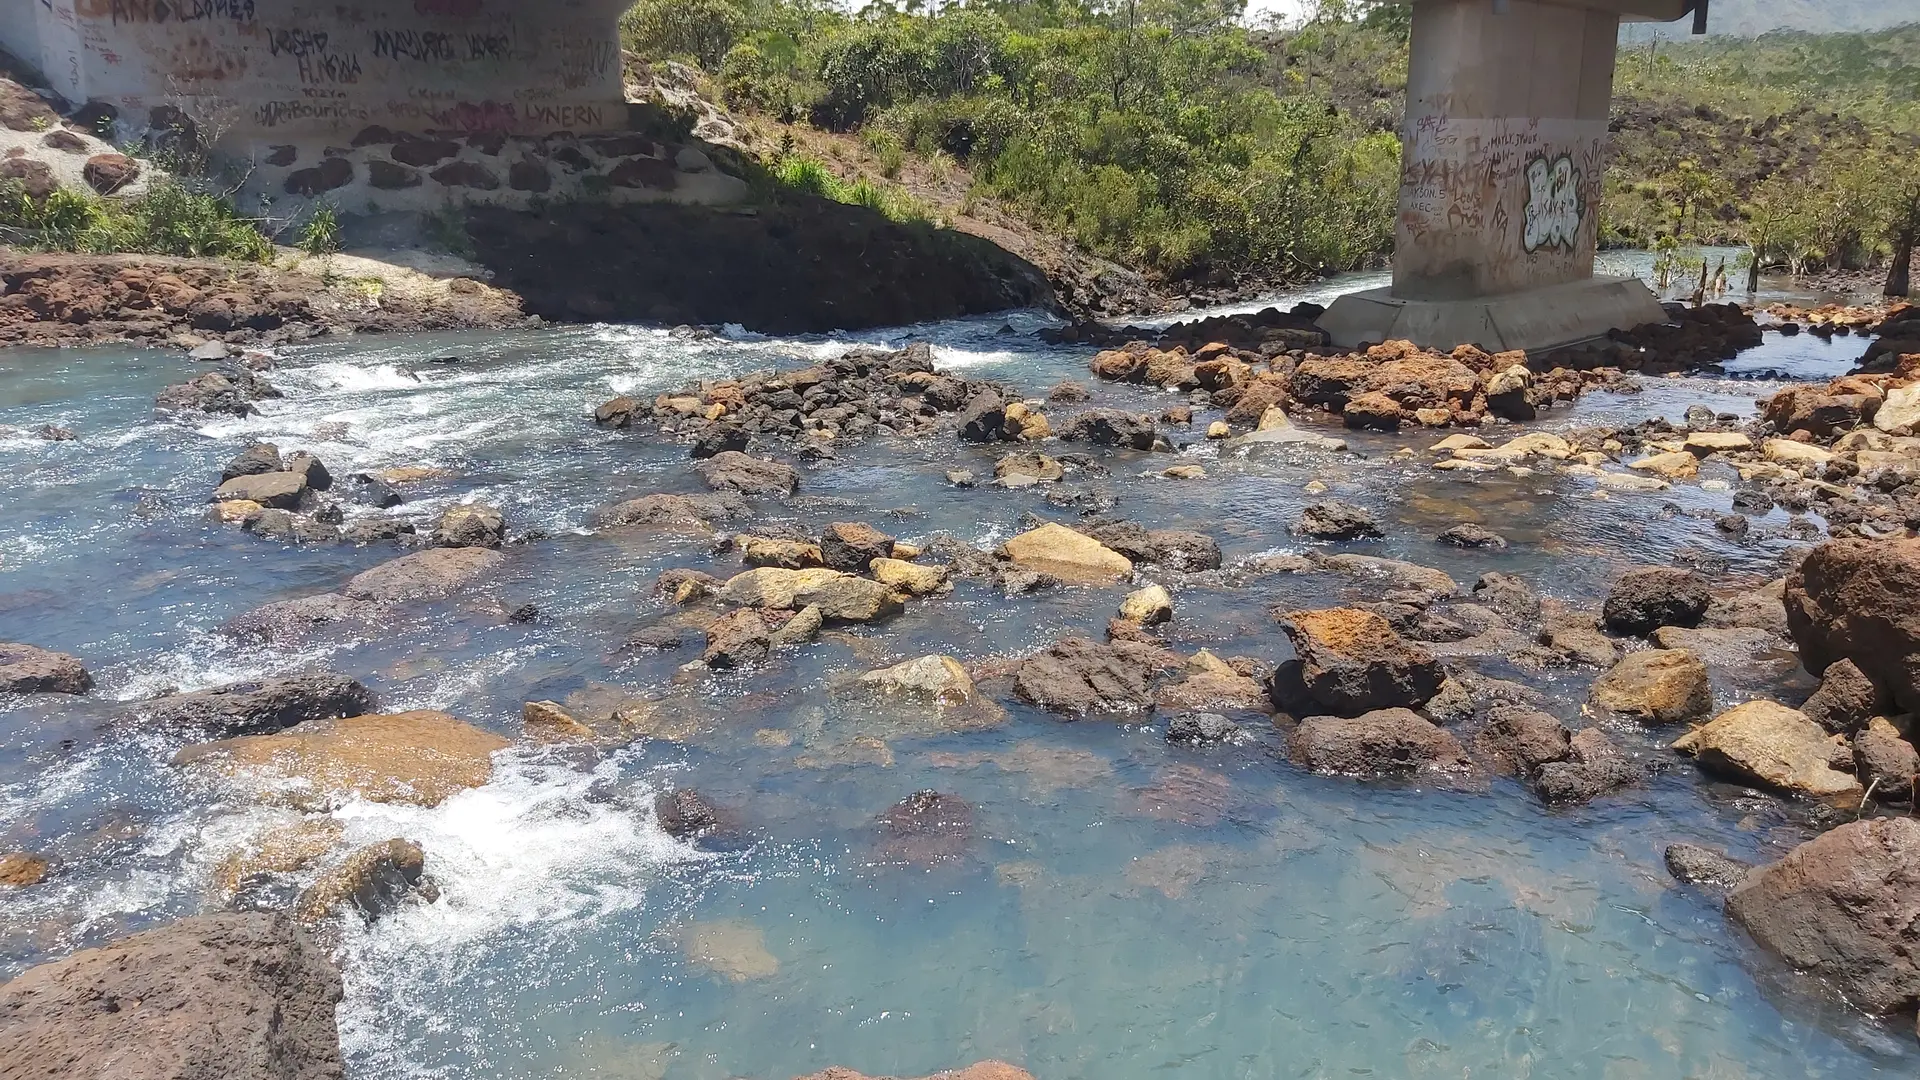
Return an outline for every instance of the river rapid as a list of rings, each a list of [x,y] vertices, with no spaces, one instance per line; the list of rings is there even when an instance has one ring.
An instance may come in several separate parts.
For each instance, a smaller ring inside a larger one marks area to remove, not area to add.
[[[0,894],[0,975],[204,907],[220,860],[285,814],[191,782],[166,764],[184,740],[109,722],[129,700],[322,666],[362,679],[387,711],[432,707],[516,738],[521,704],[605,686],[684,693],[684,739],[646,741],[602,756],[522,743],[499,753],[493,781],[429,809],[359,802],[335,810],[345,848],[401,835],[422,844],[442,898],[343,931],[341,1029],[350,1078],[785,1078],[833,1064],[910,1077],[997,1056],[1049,1080],[1374,1076],[1594,1078],[1914,1076],[1913,1036],[1791,992],[1703,895],[1673,885],[1660,862],[1665,844],[1684,839],[1767,860],[1811,834],[1801,811],[1660,759],[1649,783],[1570,810],[1551,810],[1510,779],[1460,790],[1315,777],[1289,764],[1273,732],[1219,747],[1170,746],[1153,716],[1067,722],[1001,694],[1011,719],[995,729],[948,733],[848,692],[859,672],[935,651],[969,662],[1101,632],[1127,587],[1057,589],[1010,599],[975,583],[741,672],[679,676],[698,649],[639,651],[622,643],[669,613],[650,585],[664,568],[737,569],[705,541],[595,532],[595,508],[652,491],[698,491],[681,443],[594,428],[590,409],[618,393],[650,395],[701,378],[831,358],[852,345],[932,341],[938,365],[1038,395],[1071,378],[1107,405],[1157,413],[1183,396],[1091,380],[1088,349],[1039,345],[1043,315],[1019,314],[818,339],[681,339],[636,326],[358,338],[286,351],[269,379],[285,393],[248,419],[156,416],[154,393],[196,372],[184,355],[156,350],[0,351],[0,426],[70,426],[76,442],[0,437],[0,636],[82,656],[99,684],[89,697],[0,700],[0,851],[29,846],[57,864],[47,884]],[[1755,584],[1779,575],[1788,514],[1772,510],[1741,540],[1714,528],[1732,500],[1725,484],[1597,497],[1590,479],[1439,472],[1391,453],[1434,436],[1340,433],[1355,453],[1240,456],[1203,441],[1204,410],[1178,456],[1096,450],[1111,475],[1022,490],[948,485],[952,468],[989,478],[999,450],[946,441],[874,440],[802,469],[802,495],[766,515],[810,528],[854,519],[912,541],[944,532],[989,548],[1021,529],[1024,515],[1074,521],[1062,492],[1111,496],[1115,516],[1213,535],[1229,562],[1262,553],[1350,550],[1437,566],[1465,585],[1495,569],[1526,577],[1543,594],[1593,607],[1622,568],[1683,558]],[[224,461],[256,439],[318,454],[336,476],[395,466],[438,466],[447,477],[408,487],[402,512],[426,527],[451,502],[497,504],[517,537],[496,596],[541,612],[530,624],[455,599],[370,636],[283,649],[233,643],[215,629],[261,604],[328,589],[401,551],[388,544],[287,546],[202,519]],[[1546,429],[1680,417],[1691,404],[1744,415],[1783,383],[1845,372],[1861,344],[1774,335],[1718,375],[1642,379],[1639,394],[1596,394],[1539,421]],[[1288,650],[1270,612],[1368,598],[1369,587],[1326,575],[1278,575],[1241,588],[1174,588],[1173,648],[1281,660]],[[875,817],[923,788],[957,795],[975,808],[963,857],[929,868],[894,865],[876,844]],[[1324,546],[1289,535],[1314,480],[1381,518],[1385,541]],[[684,785],[739,814],[737,836],[698,846],[669,838],[653,819],[652,793]],[[1717,702],[1811,688],[1789,656],[1715,675]],[[1577,726],[1592,671],[1517,672],[1494,661],[1481,670],[1536,685]],[[1458,551],[1432,538],[1462,520],[1506,534],[1506,551]],[[1378,282],[1364,275],[1277,299],[1280,305]],[[1203,464],[1206,480],[1161,479],[1173,463]]]

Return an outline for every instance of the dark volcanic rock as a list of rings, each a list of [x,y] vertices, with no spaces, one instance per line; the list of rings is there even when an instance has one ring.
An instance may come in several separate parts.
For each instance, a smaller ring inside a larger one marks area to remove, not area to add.
[[[1607,628],[1617,633],[1644,636],[1663,626],[1695,627],[1700,624],[1712,599],[1706,583],[1699,575],[1687,570],[1655,567],[1629,571],[1617,582],[1604,604],[1602,615]]]
[[[1821,684],[1802,707],[1802,712],[1830,732],[1849,733],[1859,730],[1869,720],[1886,712],[1890,704],[1888,697],[1851,660],[1843,659],[1829,665],[1822,674]]]
[[[908,796],[881,815],[878,821],[881,832],[879,847],[882,861],[926,865],[954,860],[964,856],[972,838],[973,806],[957,796],[926,790]]]
[[[221,478],[222,482],[239,477],[279,471],[284,466],[276,445],[269,443],[255,443],[229,461],[223,470]]]
[[[211,914],[185,919],[31,969],[0,988],[0,1076],[72,1078],[76,1080],[340,1080],[342,1069],[334,1011],[343,994],[338,969],[281,914]]]
[[[305,721],[375,713],[375,697],[364,685],[346,676],[329,672],[319,672],[288,677],[236,683],[205,691],[167,696],[138,704],[128,711],[125,718],[149,725],[189,731],[204,738],[215,739],[277,732]]]
[[[1057,712],[1080,714],[1103,709],[1144,709],[1152,704],[1153,696],[1148,684],[1155,672],[1175,666],[1175,657],[1156,646],[1124,640],[1105,644],[1070,636],[1021,663],[1015,673],[1014,689],[1021,698],[1035,705]]]
[[[364,600],[354,600],[337,593],[326,593],[271,603],[234,617],[222,626],[221,633],[238,639],[278,643],[294,642],[323,627],[338,625],[371,625],[386,610],[383,604]]]
[[[1299,712],[1298,702],[1284,703],[1278,698],[1295,678],[1306,698],[1320,709],[1338,716],[1354,717],[1379,710],[1420,707],[1435,695],[1445,677],[1437,661],[1425,650],[1404,640],[1385,619],[1375,613],[1349,608],[1288,612],[1280,624],[1293,644],[1298,660],[1288,675],[1275,674],[1276,705],[1287,711]]]
[[[643,525],[709,526],[717,522],[745,517],[751,514],[750,506],[738,492],[725,491],[709,495],[653,494],[625,501],[603,509],[596,516],[597,523],[603,527],[621,527]]]
[[[1435,538],[1440,542],[1463,548],[1486,548],[1503,549],[1508,546],[1508,542],[1503,536],[1484,527],[1473,523],[1460,523],[1442,532]]]
[[[1178,714],[1169,721],[1166,737],[1169,741],[1190,742],[1216,742],[1231,738],[1240,733],[1241,727],[1225,716],[1217,713],[1199,712]]]
[[[654,802],[655,816],[662,829],[672,836],[680,838],[696,835],[717,825],[719,821],[719,812],[705,797],[691,789],[682,788],[657,795]]]
[[[1920,602],[1920,539],[1836,540],[1820,544],[1789,577],[1784,595],[1789,627],[1807,669],[1820,674],[1840,660],[1850,660],[1905,712],[1920,711]]]
[[[783,496],[794,494],[799,488],[799,475],[793,468],[776,461],[755,458],[737,451],[724,451],[699,463],[695,469],[710,488],[717,492],[733,491],[748,496],[762,495]]]
[[[1327,500],[1308,506],[1294,527],[1296,533],[1320,539],[1333,540],[1345,540],[1382,537],[1384,533],[1375,517],[1364,508],[1339,500]]]
[[[1920,951],[1915,938],[1916,905],[1920,903],[1920,821],[1892,816],[1848,823],[1797,847],[1779,862],[1753,870],[1727,899],[1727,913],[1760,944],[1797,970],[1826,982],[1857,1007],[1878,1015],[1920,1005]]]
[[[1668,846],[1664,855],[1664,861],[1672,877],[1682,883],[1701,887],[1723,894],[1729,893],[1741,883],[1750,869],[1750,865],[1731,858],[1716,850],[1689,843],[1679,843]]]
[[[51,693],[84,694],[93,687],[91,676],[77,658],[26,644],[0,642],[0,692],[17,693]]]
[[[1354,718],[1310,717],[1301,721],[1289,741],[1290,752],[1297,762],[1318,772],[1365,777],[1397,775],[1429,769],[1455,769],[1467,766],[1466,754],[1456,738],[1406,708],[1391,708],[1368,712]]]
[[[853,573],[866,573],[875,558],[892,558],[895,539],[864,523],[837,522],[828,525],[822,534],[819,546],[823,563],[828,568]]]
[[[255,411],[252,401],[282,396],[278,390],[245,369],[237,368],[227,372],[211,372],[188,381],[163,388],[156,397],[156,407],[164,410],[185,411],[189,410],[245,416]]]
[[[716,425],[705,430],[696,439],[690,451],[690,457],[694,459],[708,459],[725,452],[744,452],[749,444],[749,434],[740,427],[728,425]]]
[[[965,440],[976,442],[990,442],[999,440],[1005,437],[1006,406],[1002,396],[994,390],[983,390],[969,400],[959,416],[959,437]]]
[[[1074,416],[1060,433],[1062,438],[1069,441],[1082,441],[1100,445],[1151,451],[1156,445],[1157,435],[1153,418],[1144,414],[1132,414],[1113,409],[1093,409]]]
[[[444,599],[504,564],[506,558],[498,552],[482,548],[437,548],[408,555],[382,563],[349,579],[340,593],[348,599],[388,604],[434,601]]]
[[[1149,530],[1135,523],[1122,521],[1078,529],[1137,564],[1156,564],[1176,571],[1193,572],[1220,568],[1223,556],[1217,542],[1205,534],[1186,530]]]

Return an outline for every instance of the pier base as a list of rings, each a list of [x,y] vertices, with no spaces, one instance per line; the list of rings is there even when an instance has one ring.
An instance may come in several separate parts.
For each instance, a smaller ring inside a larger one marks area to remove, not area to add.
[[[1495,296],[1456,300],[1406,300],[1395,296],[1389,287],[1340,296],[1318,321],[1338,347],[1349,347],[1403,338],[1425,347],[1445,351],[1468,342],[1489,351],[1548,349],[1602,337],[1612,328],[1629,329],[1644,323],[1666,321],[1662,306],[1641,280],[1631,277],[1596,277]]]

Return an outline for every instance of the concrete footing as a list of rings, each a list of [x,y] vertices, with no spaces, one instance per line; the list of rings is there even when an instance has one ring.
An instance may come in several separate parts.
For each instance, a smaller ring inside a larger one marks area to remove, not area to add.
[[[1597,277],[1496,296],[1453,301],[1422,301],[1397,298],[1388,287],[1340,296],[1318,321],[1337,346],[1348,347],[1397,339],[1410,340],[1421,346],[1445,351],[1468,342],[1489,351],[1548,349],[1604,336],[1612,328],[1628,329],[1649,322],[1666,321],[1662,307],[1644,283],[1633,277]]]

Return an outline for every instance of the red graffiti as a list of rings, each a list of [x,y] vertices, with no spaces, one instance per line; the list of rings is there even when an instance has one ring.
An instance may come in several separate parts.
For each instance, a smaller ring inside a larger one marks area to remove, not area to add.
[[[417,15],[462,18],[469,18],[479,14],[483,7],[484,0],[414,0],[413,7]]]

